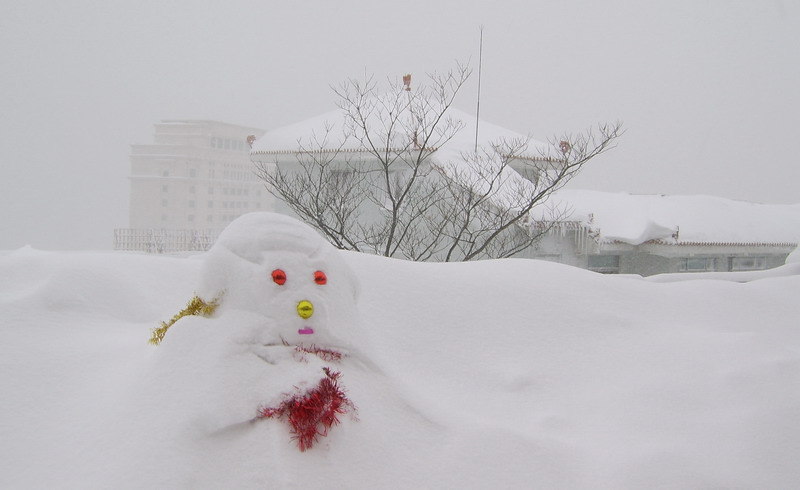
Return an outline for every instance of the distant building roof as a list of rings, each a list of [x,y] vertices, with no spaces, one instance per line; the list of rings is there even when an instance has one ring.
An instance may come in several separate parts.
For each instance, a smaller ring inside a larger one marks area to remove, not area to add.
[[[761,204],[700,195],[690,196],[646,195],[563,189],[553,197],[553,201],[573,210],[570,219],[579,221],[596,232],[600,242],[621,242],[636,245],[648,242],[681,245],[773,245],[796,246],[800,241],[800,204]]]
[[[800,241],[800,205],[766,205],[707,196],[634,195],[634,194],[562,189],[549,201],[572,211],[569,220],[579,222],[594,231],[599,242],[619,242],[637,245],[648,242],[679,245],[705,244],[716,245],[746,244],[796,246]],[[252,145],[251,157],[297,153],[302,146],[305,150],[359,152],[365,150],[356,138],[346,138],[345,112],[339,109],[303,121],[267,132]],[[460,165],[461,154],[472,152],[475,146],[475,117],[451,107],[445,115],[463,124],[463,129],[436,150],[430,161],[451,179],[478,181],[469,165]],[[521,134],[481,120],[479,124],[478,146],[486,147],[501,140],[529,140],[528,148],[522,159],[558,160],[559,156],[554,146],[532,140]],[[383,141],[383,147],[407,148],[406,134],[399,130],[397,136],[403,141],[387,141],[377,138],[373,141]],[[544,205],[533,210],[533,219],[546,219]],[[513,172],[509,182],[519,182],[522,178]],[[501,192],[494,200],[502,207],[504,198]]]
[[[346,138],[345,111],[338,109],[293,124],[272,130],[267,132],[252,145],[251,156],[296,153],[302,147],[309,150],[334,150],[338,148],[346,152],[359,152],[365,149],[356,138]],[[553,152],[550,145],[533,140],[524,135],[481,120],[479,124],[478,144],[485,147],[502,139],[529,140],[526,156],[532,158],[540,158]],[[463,128],[451,139],[435,149],[444,153],[446,149],[448,154],[474,150],[476,117],[451,107],[444,115],[457,123],[463,124]],[[379,148],[405,148],[409,143],[407,134],[403,131],[395,131],[393,141],[385,141],[385,135],[370,135]],[[376,120],[369,125],[378,129],[383,126]]]
[[[236,124],[213,120],[198,120],[192,119],[178,120],[168,119],[166,120],[162,120],[155,124],[156,126],[163,125],[188,125],[211,126],[222,126],[256,131],[263,134],[263,130],[258,128]]]

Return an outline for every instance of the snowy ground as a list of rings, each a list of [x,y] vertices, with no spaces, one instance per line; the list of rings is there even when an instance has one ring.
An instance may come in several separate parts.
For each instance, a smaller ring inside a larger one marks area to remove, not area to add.
[[[663,276],[651,279],[605,276],[548,262],[508,260],[460,264],[420,264],[290,244],[307,236],[305,229],[288,227],[288,240],[253,243],[249,263],[225,254],[167,257],[119,253],[57,253],[23,249],[0,254],[0,393],[0,488],[632,488],[800,488],[800,329],[797,300],[800,289],[800,262],[758,275]],[[314,336],[350,356],[334,366],[358,410],[357,420],[347,416],[309,451],[299,452],[285,424],[277,420],[249,421],[259,408],[314,377],[325,362],[315,358],[300,362],[279,345],[262,350],[287,324],[294,333],[294,307],[301,298],[314,301]],[[222,307],[212,318],[186,317],[173,326],[160,346],[148,345],[149,331],[181,309],[192,294],[217,287],[227,288]],[[288,274],[305,267],[326,269],[328,284],[279,288],[267,279],[271,270],[284,266]]]

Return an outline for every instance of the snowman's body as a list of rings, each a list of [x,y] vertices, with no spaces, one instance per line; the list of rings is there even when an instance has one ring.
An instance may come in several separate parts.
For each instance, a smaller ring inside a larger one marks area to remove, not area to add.
[[[164,397],[178,397],[192,409],[195,428],[206,433],[215,433],[255,421],[263,407],[275,407],[287,398],[313,389],[325,376],[325,368],[345,373],[353,361],[347,355],[361,349],[363,340],[356,306],[358,287],[355,277],[334,248],[309,227],[291,218],[271,213],[253,213],[237,219],[221,235],[204,262],[197,294],[206,301],[219,298],[219,306],[210,318],[184,317],[173,325],[158,350],[158,371],[165,388]]]

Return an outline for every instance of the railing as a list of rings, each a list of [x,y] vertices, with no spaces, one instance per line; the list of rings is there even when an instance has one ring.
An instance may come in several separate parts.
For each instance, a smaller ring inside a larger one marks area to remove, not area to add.
[[[205,251],[211,247],[219,234],[218,230],[168,229],[126,229],[114,229],[114,250],[139,251],[156,254],[190,251]]]

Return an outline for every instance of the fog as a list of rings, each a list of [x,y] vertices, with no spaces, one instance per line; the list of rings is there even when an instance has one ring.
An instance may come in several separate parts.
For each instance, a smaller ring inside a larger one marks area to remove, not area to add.
[[[800,109],[800,6],[793,2],[666,1],[662,2],[557,2],[495,1],[469,5],[462,1],[367,2],[354,0],[302,2],[236,1],[18,2],[0,2],[0,169],[0,250],[28,245],[44,249],[104,249],[111,248],[114,228],[127,226],[130,144],[151,142],[152,125],[162,119],[209,119],[270,129],[329,111],[336,101],[329,87],[348,77],[413,75],[417,82],[426,72],[451,69],[457,59],[477,68],[479,26],[484,26],[481,115],[486,120],[542,140],[564,132],[575,133],[599,122],[622,120],[628,130],[615,150],[591,162],[570,187],[642,193],[705,194],[770,203],[800,202],[795,189],[800,173],[794,147]],[[476,73],[455,104],[462,110],[475,112]]]

